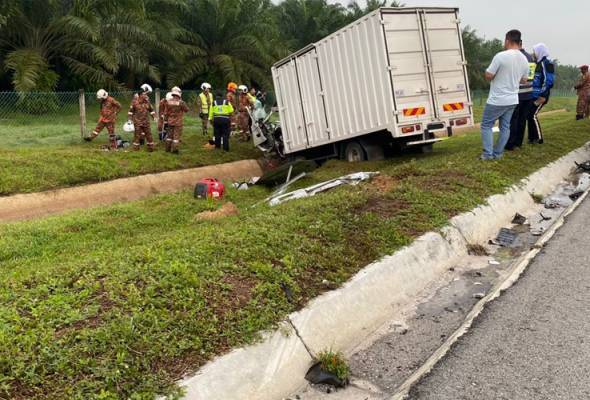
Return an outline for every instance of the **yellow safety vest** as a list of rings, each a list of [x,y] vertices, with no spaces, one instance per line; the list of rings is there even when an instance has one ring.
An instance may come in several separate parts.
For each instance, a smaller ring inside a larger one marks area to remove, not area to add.
[[[537,64],[533,62],[531,63],[529,63],[529,71],[528,80],[533,82],[534,78]]]
[[[253,104],[254,104],[256,100],[256,97],[253,95],[249,93],[247,94],[249,101]]]
[[[234,109],[230,102],[224,100],[220,105],[216,100],[212,106],[209,113],[209,117],[211,120],[215,117],[228,117],[232,115],[234,111]]]
[[[209,105],[214,102],[213,101],[213,97],[211,93],[208,93],[208,97],[205,93],[200,93],[199,98],[200,96],[201,106],[201,112],[205,114],[209,114]]]

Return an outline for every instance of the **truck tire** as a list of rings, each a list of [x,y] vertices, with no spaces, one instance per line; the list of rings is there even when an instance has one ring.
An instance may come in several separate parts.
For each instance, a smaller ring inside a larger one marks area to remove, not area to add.
[[[347,144],[344,151],[343,155],[343,159],[349,162],[354,162],[365,161],[367,158],[364,150],[360,144],[356,141],[352,141]]]

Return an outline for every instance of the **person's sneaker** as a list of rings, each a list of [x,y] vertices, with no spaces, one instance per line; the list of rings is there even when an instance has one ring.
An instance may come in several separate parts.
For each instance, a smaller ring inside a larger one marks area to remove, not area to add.
[[[542,139],[540,139],[536,142],[539,144],[543,144],[544,142],[544,140]]]
[[[538,140],[529,140],[528,143],[531,144],[537,144],[538,142]]]
[[[494,159],[493,157],[484,155],[483,154],[479,156],[479,159],[483,161],[489,161]]]
[[[90,137],[84,137],[83,139],[85,140],[83,141],[90,142],[92,141],[92,138]]]

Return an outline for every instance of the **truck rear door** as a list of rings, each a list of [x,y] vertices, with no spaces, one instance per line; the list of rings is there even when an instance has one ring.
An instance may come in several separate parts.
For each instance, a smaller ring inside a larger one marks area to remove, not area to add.
[[[450,11],[422,10],[420,13],[427,53],[427,57],[431,72],[431,78],[433,89],[433,97],[435,105],[435,114],[439,119],[461,121],[460,125],[472,124],[472,109],[467,76],[466,64],[462,47],[461,32],[457,13]]]
[[[382,17],[386,40],[386,43],[393,86],[398,125],[404,125],[419,122],[431,122],[435,116],[434,104],[427,60],[426,48],[422,32],[421,19],[417,11],[400,12],[383,10]]]

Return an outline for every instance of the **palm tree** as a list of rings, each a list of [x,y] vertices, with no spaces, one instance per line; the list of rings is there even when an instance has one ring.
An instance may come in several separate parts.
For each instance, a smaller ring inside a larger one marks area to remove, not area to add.
[[[406,5],[398,1],[376,0],[367,0],[367,3],[365,7],[360,6],[356,0],[355,0],[348,4],[349,15],[351,22],[381,7],[403,7]]]
[[[138,74],[157,82],[160,78],[159,70],[150,62],[150,55],[159,52],[169,52],[175,48],[168,43],[175,38],[173,34],[158,36],[148,12],[156,0],[135,1],[127,0],[15,0],[5,23],[0,25],[0,54],[4,61],[4,68],[11,74],[13,87],[19,91],[49,91],[55,89],[60,77],[56,71],[75,76],[87,84],[96,86],[121,87],[117,78]],[[171,1],[160,0],[167,3]]]
[[[194,79],[207,80],[215,87],[223,87],[228,80],[249,84],[253,82],[266,85],[270,84],[269,66],[285,52],[277,43],[277,34],[275,22],[270,11],[273,7],[269,0],[197,0],[192,2],[183,19],[182,26],[188,32],[183,42],[188,53],[184,62],[177,65],[168,78],[169,84],[182,84]]]

